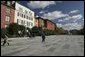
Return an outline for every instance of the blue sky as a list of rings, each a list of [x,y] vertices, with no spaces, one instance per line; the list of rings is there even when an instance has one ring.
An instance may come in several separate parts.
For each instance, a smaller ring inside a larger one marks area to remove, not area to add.
[[[36,15],[42,17],[46,19],[53,20],[51,21],[55,22],[58,27],[61,27],[66,30],[79,29],[77,30],[81,29],[84,24],[84,1],[19,1],[19,3],[26,7],[27,7],[35,12]]]

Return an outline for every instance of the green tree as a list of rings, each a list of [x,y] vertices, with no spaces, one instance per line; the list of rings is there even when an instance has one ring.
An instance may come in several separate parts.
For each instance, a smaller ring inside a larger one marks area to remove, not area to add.
[[[8,28],[8,33],[11,35],[17,34],[19,29],[19,25],[16,23],[11,23]]]
[[[16,23],[10,23],[12,24],[8,24],[10,25],[6,28],[9,35],[13,37],[15,37],[19,36],[18,30],[19,31],[21,31],[21,35],[22,37],[25,33],[25,27],[23,25],[19,25]]]
[[[84,26],[83,28],[79,30],[79,33],[83,35],[84,35]]]
[[[61,28],[56,27],[56,31],[55,29],[56,33],[57,34],[65,34],[65,30],[61,27]]]
[[[4,38],[5,36],[6,33],[7,35],[6,31],[5,27],[4,29],[3,27],[1,30],[1,38]]]
[[[39,27],[34,26],[31,30],[32,35],[34,36],[38,35],[39,36],[40,35],[41,27],[37,28]]]

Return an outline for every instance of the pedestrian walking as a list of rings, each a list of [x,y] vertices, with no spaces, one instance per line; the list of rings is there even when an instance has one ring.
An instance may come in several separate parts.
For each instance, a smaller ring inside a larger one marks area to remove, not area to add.
[[[41,31],[42,40],[42,44],[44,42],[45,44],[45,35],[43,31]]]
[[[7,39],[8,39],[7,35],[5,35],[4,39],[3,46],[7,43],[9,46],[9,43]]]

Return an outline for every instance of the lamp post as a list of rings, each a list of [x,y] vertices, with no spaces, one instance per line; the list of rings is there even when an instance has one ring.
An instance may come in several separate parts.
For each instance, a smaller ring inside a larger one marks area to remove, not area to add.
[[[27,31],[26,26],[26,24],[25,27],[25,37],[27,34],[26,29]]]
[[[19,30],[18,32],[20,37],[20,35],[21,31]]]
[[[28,31],[27,29],[26,32],[26,36],[28,32]]]

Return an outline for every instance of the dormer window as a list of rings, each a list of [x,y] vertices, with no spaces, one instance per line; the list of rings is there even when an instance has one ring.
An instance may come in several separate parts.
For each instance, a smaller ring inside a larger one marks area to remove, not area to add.
[[[11,4],[11,2],[9,1],[7,1],[7,5],[10,6]]]

